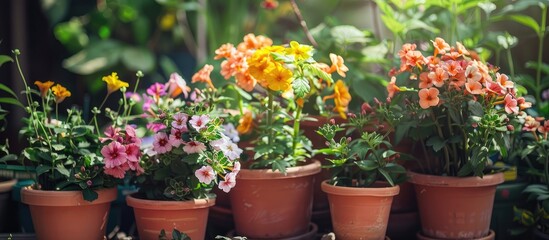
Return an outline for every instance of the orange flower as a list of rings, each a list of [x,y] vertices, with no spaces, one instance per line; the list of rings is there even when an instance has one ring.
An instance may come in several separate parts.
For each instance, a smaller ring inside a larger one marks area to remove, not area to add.
[[[470,54],[468,50],[459,42],[456,42],[457,50],[458,53],[462,55],[468,55]]]
[[[291,84],[293,73],[289,70],[285,68],[280,64],[276,63],[274,66],[267,69],[267,76],[265,80],[265,84],[266,83],[268,88],[274,91],[286,91],[291,88]]]
[[[484,93],[483,88],[481,83],[476,81],[467,81],[469,82],[465,83],[465,87],[468,93],[475,95],[482,94]]]
[[[437,106],[440,100],[438,96],[440,91],[436,88],[424,88],[426,89],[421,89],[418,94],[420,99],[419,101],[421,108],[426,109],[432,106]]]
[[[390,98],[392,98],[393,97],[395,93],[400,91],[400,89],[396,84],[396,77],[392,76],[394,77],[391,77],[391,80],[387,86],[388,96]]]
[[[514,86],[514,84],[511,80],[510,82],[508,76],[504,74],[496,73],[496,80],[499,85],[503,88],[513,88]]]
[[[239,134],[246,134],[250,132],[252,130],[253,122],[252,112],[248,111],[241,117],[241,118],[239,121],[239,125],[237,126],[237,130]]]
[[[515,113],[513,114],[518,114],[519,112],[519,107],[517,103],[517,100],[509,94],[507,94],[504,99],[505,103],[505,109],[506,113],[510,114]]]
[[[66,88],[59,84],[56,85],[51,88],[54,95],[56,99],[56,103],[61,103],[66,97],[70,97],[71,96],[71,92],[66,89]]]
[[[46,97],[48,91],[54,84],[54,82],[50,81],[43,82],[37,81],[35,81],[34,84],[39,88],[40,94],[42,98]]]
[[[535,132],[538,128],[540,126],[540,122],[539,122],[534,118],[530,116],[526,116],[525,118],[525,122],[523,126],[522,130],[525,131]]]
[[[420,67],[426,63],[426,59],[422,54],[420,51],[408,51],[406,55],[404,60],[402,61],[404,64],[404,66],[401,65],[401,71],[404,71],[408,69],[408,67],[417,67],[421,69],[423,67]]]
[[[334,89],[334,94],[327,96],[326,96],[322,99],[325,101],[328,99],[334,99],[335,106],[334,111],[338,112],[340,114],[341,118],[346,119],[347,117],[345,113],[347,112],[348,106],[352,98],[349,92],[348,88],[342,80],[338,80],[335,84]]]
[[[448,52],[450,49],[450,48],[449,44],[445,42],[445,40],[439,37],[438,37],[434,40],[436,41],[430,41],[433,43],[434,49],[434,56],[435,56],[439,54],[445,54],[447,50]]]
[[[215,52],[216,56],[214,58],[215,60],[223,58],[230,58],[236,51],[236,50],[233,44],[229,43],[225,43],[227,44],[223,44],[222,46],[215,50]]]
[[[343,77],[346,77],[346,72],[349,70],[347,66],[344,65],[344,60],[342,57],[332,53],[330,53],[329,56],[332,63],[330,70],[332,72],[337,71],[338,74]]]
[[[207,64],[205,65],[204,65],[202,69],[201,69],[193,75],[192,79],[192,83],[201,82],[203,82],[207,84],[210,88],[215,89],[215,88],[211,80],[210,75],[214,68],[212,65]]]
[[[304,104],[304,99],[302,98],[298,98],[297,100],[296,98],[296,103],[299,107],[303,108]]]
[[[116,91],[123,87],[129,87],[129,85],[127,82],[121,81],[118,77],[116,72],[112,72],[111,75],[104,76],[102,79],[103,81],[107,83],[107,88],[108,94],[112,94],[111,93]]]
[[[420,82],[419,83],[419,88],[428,88],[433,86],[433,82],[432,81],[429,77],[429,73],[425,72],[422,72],[419,77]]]
[[[255,35],[251,33],[244,36],[243,41],[237,46],[237,50],[242,51],[258,49],[265,47],[273,45],[273,41],[269,38],[261,35],[257,36],[255,36]]]
[[[221,74],[225,79],[229,79],[231,76],[235,76],[238,73],[242,73],[246,71],[247,71],[248,67],[244,53],[240,52],[234,52],[231,57],[228,58],[221,63]]]
[[[448,73],[443,69],[439,67],[437,68],[436,68],[434,72],[430,72],[428,73],[428,77],[436,87],[441,87],[443,86],[445,81],[448,80]]]
[[[264,8],[270,10],[277,8],[279,4],[277,0],[264,0],[261,5]]]
[[[235,75],[236,82],[238,86],[246,91],[251,92],[254,88],[257,82],[255,78],[254,78],[248,73],[240,73],[240,72]]]

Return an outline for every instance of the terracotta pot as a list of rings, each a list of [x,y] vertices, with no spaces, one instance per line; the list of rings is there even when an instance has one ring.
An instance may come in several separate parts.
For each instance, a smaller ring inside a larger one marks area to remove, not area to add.
[[[192,239],[205,239],[205,234],[208,216],[209,208],[215,204],[215,198],[203,199],[197,199],[185,201],[166,201],[141,199],[137,198],[133,194],[127,196],[126,200],[128,205],[134,208],[134,213],[137,227],[140,239],[147,240],[152,240],[157,239],[162,229],[164,229],[169,239],[171,239],[172,230],[175,229],[187,234]]]
[[[392,187],[385,183],[379,182],[370,188],[362,188],[335,186],[328,184],[328,181],[322,181],[322,190],[328,194],[329,199],[332,222],[335,234],[338,240],[354,239],[375,240],[380,240],[385,239],[386,230],[393,197],[399,193],[399,186]]]
[[[45,240],[71,240],[76,238],[84,240],[97,240],[104,239],[108,216],[111,202],[115,200],[117,196],[117,188],[97,190],[98,198],[92,202],[87,201],[83,199],[81,191],[50,191],[34,190],[29,187],[21,190],[21,201],[29,205],[35,231],[38,239]]]
[[[491,230],[490,229],[488,235],[484,236],[485,237],[473,238],[468,238],[466,239],[473,240],[494,240],[495,238],[495,232]],[[424,235],[420,232],[418,232],[416,236],[418,240],[444,240],[439,238],[434,238],[428,237]]]
[[[286,174],[279,172],[274,172],[270,169],[258,170],[242,169],[237,176],[237,184],[230,192],[230,197],[233,214],[235,222],[235,228],[237,235],[244,236],[251,238],[265,238],[277,239],[291,237],[306,233],[308,229],[311,218],[313,194],[313,175],[320,171],[320,162],[315,160],[306,165],[296,167],[288,168]]]
[[[318,226],[315,224],[310,222],[309,229],[306,233],[291,237],[283,238],[277,238],[277,240],[315,240],[318,232]],[[229,237],[235,237],[235,232],[234,230],[227,233],[228,238]],[[260,239],[246,238],[249,240],[262,240]]]
[[[427,175],[409,172],[409,182],[414,183],[423,234],[428,237],[444,239],[467,239],[480,238],[488,235],[494,200],[496,185],[504,181],[503,174],[501,173],[486,175],[482,178],[478,177],[452,177]]]

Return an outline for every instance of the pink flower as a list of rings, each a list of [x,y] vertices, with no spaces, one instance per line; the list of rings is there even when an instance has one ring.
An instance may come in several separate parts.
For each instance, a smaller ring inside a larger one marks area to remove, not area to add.
[[[238,161],[234,162],[234,163],[232,171],[233,173],[238,174],[239,170],[240,172],[241,167],[241,163]]]
[[[243,151],[242,149],[238,148],[238,147],[235,143],[231,142],[227,142],[227,143],[220,146],[221,150],[224,154],[226,156],[230,159],[228,160],[234,160],[240,157],[240,155]]]
[[[524,131],[535,132],[540,126],[540,122],[539,122],[534,118],[530,116],[526,116],[525,118],[525,122],[522,129]]]
[[[122,165],[127,160],[127,156],[125,147],[120,143],[115,141],[113,141],[101,149],[101,154],[103,155],[106,169],[107,168],[111,168]]]
[[[134,127],[130,125],[126,125],[125,129],[126,133],[126,137],[125,142],[128,143],[134,143],[138,145],[142,144],[141,143],[141,139],[136,135],[135,129]]]
[[[146,91],[147,93],[155,99],[159,99],[162,96],[166,95],[165,89],[163,85],[159,83],[155,83],[149,87]]]
[[[202,151],[206,150],[206,147],[202,142],[194,141],[189,141],[183,148],[183,149],[186,153],[190,154],[204,152]]]
[[[168,152],[172,150],[172,146],[169,142],[168,136],[163,132],[159,132],[154,135],[153,148],[154,151],[160,154]]]
[[[514,86],[514,84],[511,80],[510,82],[508,76],[504,74],[496,73],[496,82],[503,88],[513,88]]]
[[[108,175],[112,176],[116,178],[123,179],[127,170],[129,169],[129,165],[128,164],[125,164],[111,168],[104,167],[104,173]]]
[[[444,84],[447,79],[448,81],[449,76],[447,72],[442,68],[439,67],[434,70],[436,71],[430,72],[428,73],[428,77],[431,81],[436,87],[442,87]]]
[[[504,99],[505,103],[505,111],[509,114],[513,114],[511,113],[518,114],[519,110],[519,108],[517,104],[517,100],[512,97],[511,95],[507,94]]]
[[[145,172],[143,168],[140,166],[139,162],[127,162],[127,164],[129,168],[130,169],[136,172],[136,176],[137,174],[138,176],[144,173]]]
[[[199,115],[201,116],[194,115],[196,116],[192,116],[191,120],[189,122],[193,128],[194,128],[198,131],[206,127],[207,123],[211,120],[210,119],[207,115]]]
[[[166,128],[166,126],[164,124],[160,123],[147,123],[146,128],[154,132],[159,132],[161,130]]]
[[[172,146],[177,148],[178,147],[183,143],[184,143],[183,139],[181,138],[183,131],[182,131],[178,129],[171,129],[171,133],[169,137],[169,142]]]
[[[172,126],[173,127],[177,129],[181,129],[185,131],[187,130],[187,127],[188,115],[180,112],[173,115],[173,120],[171,124]]]
[[[190,89],[187,85],[185,80],[178,74],[173,72],[170,76],[169,80],[165,85],[164,89],[168,89],[168,93],[172,99],[173,98],[177,97],[179,94],[183,93],[184,97],[187,98],[189,93]]]
[[[477,81],[468,81],[465,85],[466,90],[471,94],[476,95],[485,93],[484,92],[481,83]]]
[[[482,79],[482,75],[477,66],[475,65],[468,65],[465,71],[465,75],[468,81],[473,81],[477,82],[481,80]]]
[[[214,170],[213,170],[211,166],[202,166],[201,168],[196,170],[195,172],[195,176],[199,179],[199,181],[206,184],[210,184],[215,178],[216,174]]]
[[[228,143],[229,139],[227,137],[223,136],[222,138],[216,140],[210,141],[209,145],[213,147],[212,148],[218,151],[221,151],[221,146],[226,145]]]
[[[219,188],[220,189],[227,193],[236,185],[236,173],[232,172],[231,172],[227,174],[226,175],[224,178],[225,180],[220,181],[218,186]]]
[[[135,144],[128,144],[130,145],[126,145],[126,150],[127,160],[131,162],[139,162],[140,156],[141,158],[141,153],[139,145]]]
[[[105,134],[105,138],[99,137],[101,138],[99,138],[102,143],[108,140],[119,141],[117,142],[122,142],[122,140],[120,136],[120,128],[114,128],[112,125],[106,128],[104,134]]]
[[[540,133],[544,133],[544,134],[549,132],[549,120],[546,121],[545,120],[543,126],[539,126],[538,129],[538,130]]]
[[[144,102],[142,108],[144,112],[146,112],[150,110],[151,109],[151,105],[155,103],[154,101],[155,100],[150,97],[144,94],[143,95]]]

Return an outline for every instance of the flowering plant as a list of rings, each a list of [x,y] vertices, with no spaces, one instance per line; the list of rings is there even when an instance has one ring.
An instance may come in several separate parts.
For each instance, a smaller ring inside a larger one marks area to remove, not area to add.
[[[223,120],[214,113],[214,106],[207,98],[211,96],[212,90],[200,91],[195,90],[190,94],[184,79],[174,73],[165,85],[157,83],[148,88],[144,108],[146,118],[150,120],[148,127],[154,131],[152,146],[146,149],[141,161],[143,170],[137,178],[137,183],[140,188],[139,192],[142,198],[160,200],[188,200],[198,198],[205,198],[215,185],[227,193],[236,183],[236,176],[241,168],[238,160],[242,151],[224,132]],[[190,99],[177,98],[182,94]]]
[[[71,92],[61,85],[50,81],[42,82],[38,81],[34,82],[40,91],[31,90],[26,81],[24,75],[20,72],[25,88],[25,95],[27,104],[26,109],[28,117],[24,119],[25,125],[19,132],[27,139],[29,146],[22,151],[22,160],[28,159],[34,165],[37,179],[35,188],[43,190],[59,190],[57,191],[81,190],[84,198],[89,201],[95,200],[98,195],[94,190],[111,187],[116,184],[116,178],[123,178],[117,173],[111,170],[116,167],[129,165],[128,169],[136,167],[138,155],[132,155],[133,153],[123,153],[124,159],[118,162],[114,162],[103,158],[107,139],[103,139],[100,134],[97,119],[97,115],[108,97],[120,89],[123,93],[129,84],[120,80],[115,72],[102,78],[107,85],[107,94],[100,108],[93,108],[93,117],[89,123],[85,122],[80,109],[74,108],[66,109],[67,116],[63,119],[59,114],[59,106],[66,98],[71,96]],[[128,116],[132,105],[124,97],[121,107],[124,111],[120,113],[108,110],[107,115],[111,117],[115,126]],[[124,139],[119,140],[125,144],[131,144],[127,151],[139,150],[139,144],[133,134],[133,128],[126,126]],[[21,71],[18,59],[19,51],[14,49],[16,63]],[[34,101],[35,94],[40,99],[40,103]],[[126,162],[126,156],[131,159]],[[138,72],[138,77],[142,76]]]
[[[522,110],[531,106],[523,97],[517,96],[514,83],[504,74],[498,73],[498,68],[473,58],[465,47],[457,41],[456,46],[451,46],[439,37],[432,41],[434,52],[429,56],[424,56],[422,52],[418,51],[415,44],[406,43],[398,53],[401,61],[400,69],[392,71],[397,75],[405,77],[405,83],[402,87],[397,86],[397,79],[394,75],[387,87],[390,100],[399,102],[405,114],[396,129],[397,137],[406,136],[418,142],[424,151],[433,150],[422,159],[440,159],[441,161],[427,161],[424,171],[428,173],[455,176],[482,176],[491,156],[500,153],[506,156],[509,134],[513,129],[511,122]]]
[[[534,226],[544,233],[549,233],[549,142],[548,136],[549,130],[549,121],[542,118],[535,118],[531,116],[526,116],[522,128],[523,132],[522,141],[525,145],[520,154],[523,160],[527,162],[528,168],[527,173],[531,176],[532,182],[523,192],[527,194],[530,201],[536,201],[535,208],[531,209],[525,209],[515,208],[515,220],[519,221],[526,226]]]
[[[303,111],[304,107],[313,95],[318,94],[325,85],[332,86],[332,77],[330,73],[337,72],[343,76],[347,70],[341,58],[336,55],[331,56],[334,63],[330,66],[316,62],[313,58],[314,49],[310,46],[293,41],[288,45],[273,45],[272,40],[266,37],[249,34],[244,37],[244,41],[235,46],[229,43],[223,45],[217,50],[215,59],[225,59],[221,64],[221,75],[226,79],[235,78],[237,91],[246,93],[238,95],[239,123],[237,130],[241,135],[252,135],[255,153],[250,168],[270,168],[284,172],[287,167],[295,166],[311,154],[310,140],[301,134],[300,122],[304,117]],[[340,79],[334,86],[335,93],[325,97],[325,100],[332,98],[336,105],[334,109],[344,117],[350,100],[348,89]],[[249,105],[245,108],[242,100],[242,96],[248,97]],[[251,96],[245,92],[254,92]],[[213,70],[211,64],[208,69]]]
[[[386,180],[392,187],[406,180],[406,169],[395,161],[400,158],[400,153],[393,150],[393,146],[388,140],[388,134],[383,135],[375,131],[361,131],[371,124],[370,117],[371,112],[363,111],[357,116],[351,114],[351,123],[343,126],[338,124],[332,119],[329,124],[324,125],[318,129],[317,133],[326,139],[326,148],[318,150],[318,152],[332,157],[326,159],[331,163],[323,167],[331,168],[331,173],[330,184],[341,186],[364,187],[369,187],[379,179]],[[336,134],[341,131],[353,132],[353,129],[357,130],[360,134],[358,138],[348,137],[343,136],[338,139]]]

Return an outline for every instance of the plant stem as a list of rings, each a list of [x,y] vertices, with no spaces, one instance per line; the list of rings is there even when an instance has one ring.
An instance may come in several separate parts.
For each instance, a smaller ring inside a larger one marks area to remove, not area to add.
[[[450,158],[448,148],[446,144],[445,144],[443,148],[444,150],[445,164],[444,168],[447,175],[450,175]],[[445,139],[442,129],[438,121],[434,115],[435,114],[431,114],[437,130],[437,132],[441,140]],[[457,168],[458,165],[457,161],[460,161],[458,160],[453,160],[457,162],[455,164]]]
[[[268,92],[267,118],[268,136],[268,146],[272,146],[274,137],[272,125],[274,121],[273,122],[274,103],[274,99],[273,101],[274,95],[271,90],[267,90]]]
[[[511,79],[515,80],[515,77],[514,64],[512,60],[512,55],[510,47],[508,47],[506,53],[507,51],[507,55],[508,63],[511,75]]]
[[[297,109],[296,110],[296,115],[294,119],[293,130],[292,155],[293,156],[297,155],[296,154],[296,151],[299,134],[300,118],[301,120],[302,107],[298,105]]]
[[[315,47],[318,47],[318,45],[314,38],[309,31],[305,20],[304,20],[300,10],[295,0],[290,0],[291,5],[294,12],[305,34],[310,43]]]
[[[27,106],[31,106],[31,104],[32,102],[30,93],[29,88],[27,84],[26,80],[22,71],[18,57],[18,54],[15,54],[15,59],[18,70],[21,77],[23,81],[25,88],[25,93],[27,100]]]
[[[239,95],[241,94],[237,92],[237,97],[239,112],[242,117],[243,115],[243,100],[241,95]]]

